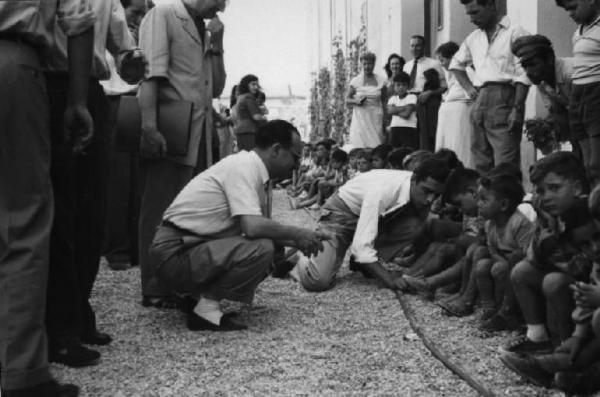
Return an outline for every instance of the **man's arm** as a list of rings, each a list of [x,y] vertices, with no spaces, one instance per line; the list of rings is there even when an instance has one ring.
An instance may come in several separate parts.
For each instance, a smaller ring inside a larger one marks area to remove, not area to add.
[[[469,97],[474,100],[478,94],[478,90],[477,90],[468,76],[466,71],[462,70],[453,70],[450,72],[454,74],[457,80],[461,86],[466,92]]]
[[[140,142],[140,152],[143,157],[148,158],[156,158],[165,157],[167,148],[165,139],[159,131],[157,123],[158,93],[159,78],[152,78],[142,83],[139,90],[138,100],[140,108],[142,124],[141,128],[142,132]]]
[[[522,132],[525,114],[525,104],[529,89],[529,86],[519,82],[515,83],[515,98],[514,105],[508,118],[509,126],[509,131],[514,134],[519,134]]]
[[[224,25],[217,16],[209,21],[206,27],[207,30],[210,34],[209,53],[212,70],[213,98],[219,97],[222,93],[224,89],[226,81],[226,76],[223,53],[224,49],[223,47]]]
[[[289,244],[302,251],[305,255],[310,256],[317,253],[323,249],[322,240],[325,240],[329,237],[325,233],[312,231],[308,229],[283,225],[266,217],[255,215],[240,215],[240,223],[242,231],[247,238],[252,239],[266,238],[285,245]]]
[[[68,36],[67,46],[69,67],[69,80],[68,105],[66,109],[64,118],[67,137],[75,143],[74,151],[81,151],[90,143],[93,136],[93,121],[87,108],[88,87],[93,53],[94,31],[93,27],[87,28],[87,30],[80,34]]]

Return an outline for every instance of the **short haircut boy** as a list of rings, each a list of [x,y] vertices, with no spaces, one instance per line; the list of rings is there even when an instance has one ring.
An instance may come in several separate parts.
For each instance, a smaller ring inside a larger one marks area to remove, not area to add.
[[[315,149],[319,147],[317,146],[322,146],[328,151],[332,150],[331,149],[331,141],[326,139],[320,141],[315,144]]]
[[[340,162],[338,163],[346,164],[348,161],[348,155],[347,153],[340,149],[335,149],[331,155],[330,160],[331,161]]]
[[[433,157],[442,161],[445,162],[449,169],[453,170],[458,168],[462,168],[463,164],[458,158],[455,152],[447,148],[443,148],[438,150],[438,151],[434,153]]]
[[[410,75],[405,72],[401,71],[396,75],[392,79],[394,83],[399,83],[409,85],[410,83]]]
[[[373,161],[372,160],[372,158],[371,151],[363,149],[356,154],[356,158],[359,159],[365,159],[369,162]]]
[[[391,145],[386,144],[382,144],[372,149],[371,153],[371,157],[377,157],[387,162],[387,158],[389,154],[392,149]]]
[[[476,186],[481,175],[474,169],[462,168],[457,168],[452,171],[447,178],[445,190],[442,196],[443,203],[451,203],[456,196],[466,193],[469,187]]]
[[[553,173],[564,178],[569,180],[581,182],[582,188],[586,192],[587,183],[585,170],[580,160],[571,152],[560,151],[549,154],[535,163],[531,170],[530,179],[533,184],[539,184],[549,173]]]
[[[410,148],[406,147],[401,147],[391,151],[388,156],[388,163],[392,169],[403,169],[404,158],[414,151]]]
[[[484,177],[480,179],[480,185],[491,192],[498,200],[502,200],[506,199],[508,202],[508,213],[513,214],[517,209],[517,208],[521,203],[525,194],[521,181],[516,177],[509,175],[500,175],[493,178]]]
[[[488,172],[485,176],[488,178],[494,178],[501,175],[509,175],[514,177],[522,181],[523,179],[523,175],[520,167],[512,163],[505,162],[497,165]]]

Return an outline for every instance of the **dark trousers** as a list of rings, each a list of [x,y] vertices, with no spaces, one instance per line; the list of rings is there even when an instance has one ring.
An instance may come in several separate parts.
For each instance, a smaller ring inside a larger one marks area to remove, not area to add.
[[[108,206],[105,235],[103,250],[105,256],[109,263],[125,262],[134,266],[138,264],[138,226],[140,206],[139,172],[139,158],[137,154],[119,152],[114,145],[114,139],[116,124],[116,114],[120,100],[119,96],[108,97],[111,108],[111,131],[111,142],[109,158],[110,164],[108,186]]]
[[[139,224],[139,255],[141,271],[142,295],[152,297],[164,297],[170,294],[170,288],[157,277],[149,252],[156,230],[162,220],[163,214],[181,190],[193,178],[195,168],[178,164],[168,160],[162,159],[160,160],[141,160],[140,166],[141,176],[141,200]]]
[[[59,349],[84,335],[96,331],[95,313],[88,302],[98,270],[102,245],[106,207],[109,133],[108,115],[109,111],[108,102],[101,87],[97,81],[91,79],[88,96],[88,108],[94,121],[94,136],[90,145],[80,154],[73,153],[72,142],[65,139],[63,117],[67,102],[68,79],[66,75],[58,74],[47,74],[51,111],[52,166],[51,173],[55,196],[55,220],[52,230],[50,252],[50,268],[48,284],[46,325],[51,349]]]
[[[48,270],[48,254],[53,212],[53,199],[50,178],[50,145],[48,103],[45,80],[35,49],[26,45],[0,39],[0,252],[0,382],[3,391],[33,387],[50,380],[47,358],[47,343],[44,324]]]
[[[431,96],[426,103],[417,105],[417,111],[416,109],[418,123],[419,137],[419,149],[424,150],[433,151],[435,147],[436,134],[438,121],[438,113],[441,103],[441,96]]]
[[[404,127],[391,127],[390,136],[390,144],[395,148],[404,147],[408,147],[416,151],[419,147],[419,133],[416,128]]]

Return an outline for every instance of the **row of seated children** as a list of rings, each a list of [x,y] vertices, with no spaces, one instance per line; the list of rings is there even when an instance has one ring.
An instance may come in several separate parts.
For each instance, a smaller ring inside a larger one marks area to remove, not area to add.
[[[487,332],[510,331],[526,331],[502,349],[501,359],[506,366],[533,383],[546,387],[554,385],[568,393],[591,393],[600,389],[600,294],[598,262],[600,251],[600,186],[587,199],[585,170],[580,162],[572,153],[556,152],[538,161],[531,169],[530,179],[535,188],[533,196],[527,200],[523,190],[520,171],[511,165],[501,164],[483,177],[473,170],[457,168],[449,176],[443,202],[461,210],[462,223],[442,216],[429,220],[404,257],[398,258],[395,263],[404,267],[405,292],[419,294],[430,299],[438,296],[437,304],[450,316],[466,316],[473,313],[477,301],[480,306],[479,328]]]

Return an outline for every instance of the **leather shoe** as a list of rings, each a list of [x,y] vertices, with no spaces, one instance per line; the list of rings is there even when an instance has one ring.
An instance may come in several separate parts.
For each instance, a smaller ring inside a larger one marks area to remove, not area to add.
[[[97,365],[100,358],[100,352],[87,348],[82,345],[77,343],[74,343],[63,349],[51,350],[49,353],[49,361],[62,364],[71,367],[76,368],[88,366]]]
[[[81,339],[84,344],[94,345],[101,346],[107,345],[112,342],[112,337],[106,333],[100,332],[96,330],[91,333],[84,335]]]
[[[194,331],[201,331],[205,330],[212,331],[224,332],[233,331],[239,331],[247,329],[246,325],[233,321],[232,318],[236,314],[231,314],[223,315],[220,320],[220,324],[216,325],[209,321],[201,317],[194,313],[189,313],[187,321],[187,326],[189,330]]]
[[[2,395],[8,397],[77,397],[79,393],[79,387],[72,384],[59,384],[53,380],[30,388],[11,390],[6,390],[2,391]]]

